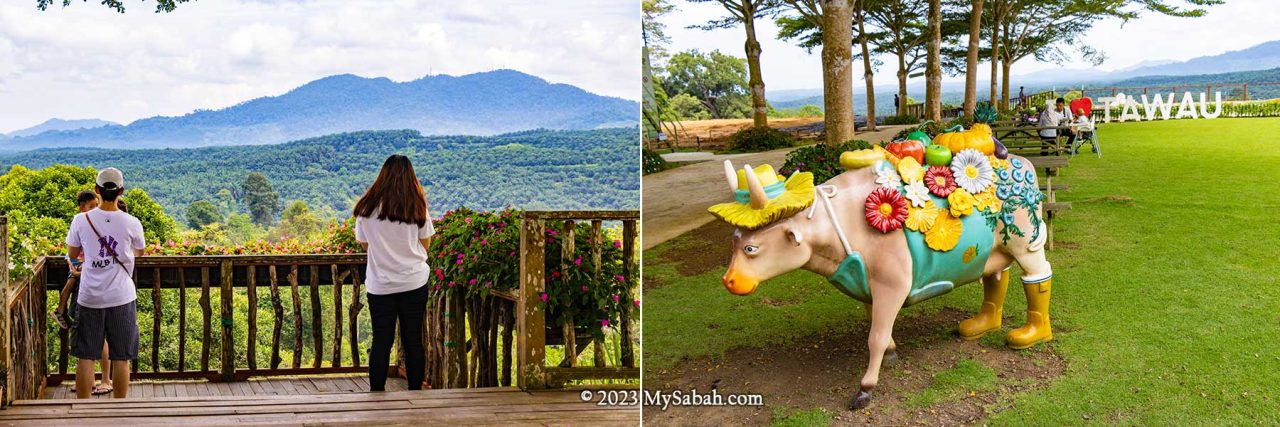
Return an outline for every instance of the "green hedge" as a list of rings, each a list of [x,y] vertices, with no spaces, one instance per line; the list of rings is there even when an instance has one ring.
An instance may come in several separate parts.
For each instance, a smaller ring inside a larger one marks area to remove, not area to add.
[[[844,171],[839,162],[839,157],[843,152],[871,148],[872,144],[863,140],[851,140],[839,145],[818,144],[797,149],[788,153],[784,165],[779,169],[779,173],[785,176],[789,176],[796,171],[810,172],[814,173],[816,183],[822,183],[836,176]]]
[[[794,139],[790,134],[776,129],[765,127],[752,127],[738,131],[730,136],[728,146],[731,150],[749,152],[766,151],[793,146]]]

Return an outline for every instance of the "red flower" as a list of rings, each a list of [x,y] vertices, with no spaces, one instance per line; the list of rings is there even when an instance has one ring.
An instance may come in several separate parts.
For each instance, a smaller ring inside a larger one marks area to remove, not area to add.
[[[956,188],[956,183],[950,168],[943,166],[930,166],[925,174],[924,180],[926,185],[932,194],[944,198],[950,195]]]
[[[884,233],[901,228],[907,216],[908,210],[908,203],[897,190],[884,187],[877,187],[868,197],[865,203],[865,215],[869,224]]]

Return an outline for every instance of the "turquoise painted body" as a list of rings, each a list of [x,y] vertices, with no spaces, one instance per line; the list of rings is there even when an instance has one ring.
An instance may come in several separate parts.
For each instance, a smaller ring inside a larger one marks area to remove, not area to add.
[[[994,247],[994,231],[983,214],[976,211],[959,219],[964,227],[959,242],[953,249],[943,252],[931,250],[926,244],[923,233],[903,228],[895,232],[904,232],[912,261],[912,281],[910,293],[903,306],[908,306],[949,292],[957,286],[981,279],[987,261]],[[872,303],[872,297],[869,289],[865,264],[860,254],[855,251],[844,259],[835,273],[827,278],[835,287],[851,297],[867,304]],[[931,199],[942,209],[948,209],[947,200],[931,195]],[[964,255],[972,250],[969,256]],[[856,212],[861,217],[862,212]]]

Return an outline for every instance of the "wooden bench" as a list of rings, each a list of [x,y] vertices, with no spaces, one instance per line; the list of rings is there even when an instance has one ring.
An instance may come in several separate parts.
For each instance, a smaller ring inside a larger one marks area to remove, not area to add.
[[[1053,179],[1061,168],[1067,167],[1069,163],[1069,158],[1065,156],[1045,156],[1043,157],[1026,157],[1037,169],[1044,171],[1044,178],[1039,185],[1040,190],[1045,193],[1046,198],[1043,205],[1047,234],[1047,248],[1051,250],[1053,246],[1052,220],[1057,212],[1071,209],[1071,202],[1056,202],[1057,191],[1062,191],[1069,188],[1065,183],[1054,183]]]

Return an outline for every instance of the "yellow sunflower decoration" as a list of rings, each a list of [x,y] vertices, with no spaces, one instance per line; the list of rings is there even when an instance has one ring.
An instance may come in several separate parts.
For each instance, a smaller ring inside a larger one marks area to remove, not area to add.
[[[725,161],[726,177],[734,191],[735,201],[715,205],[707,209],[711,214],[735,226],[752,230],[760,228],[780,219],[790,216],[807,208],[813,203],[815,194],[813,178],[813,174],[808,172],[795,173],[789,179],[778,175],[770,165],[763,165],[749,170],[759,187],[760,200],[753,200],[750,181],[747,177],[749,165],[735,172],[731,162]]]
[[[940,210],[932,200],[926,202],[923,207],[913,207],[909,208],[908,215],[905,224],[906,228],[923,233],[931,229],[935,222]]]
[[[977,201],[973,195],[963,188],[956,188],[947,198],[950,209],[950,214],[955,217],[959,217],[970,214],[975,206]]]
[[[948,251],[954,248],[958,243],[963,231],[963,224],[959,219],[951,215],[949,211],[945,210],[939,210],[938,214],[932,226],[925,234],[925,241],[928,247],[937,251]]]

